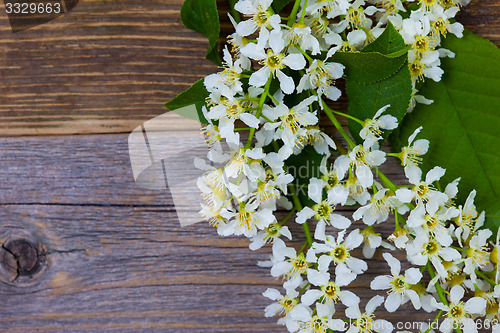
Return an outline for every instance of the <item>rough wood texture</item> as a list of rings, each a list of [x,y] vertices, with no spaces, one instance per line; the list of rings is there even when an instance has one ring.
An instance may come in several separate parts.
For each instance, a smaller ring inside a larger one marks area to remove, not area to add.
[[[133,0],[111,1],[82,0],[74,10],[50,23],[12,35],[4,10],[0,15],[0,133],[0,236],[0,259],[7,264],[0,272],[0,332],[10,332],[284,332],[283,328],[275,325],[275,319],[264,319],[263,309],[270,302],[260,295],[267,287],[279,286],[280,282],[270,277],[268,270],[255,265],[257,261],[267,259],[269,248],[254,253],[248,249],[248,241],[241,238],[221,238],[205,223],[180,229],[169,192],[140,190],[133,181],[127,151],[127,134],[102,134],[107,133],[127,133],[146,120],[165,112],[162,104],[199,78],[215,70],[215,66],[203,59],[207,43],[204,38],[184,28],[179,17],[180,0]],[[500,44],[499,3],[495,0],[476,0],[458,18],[474,31]],[[378,254],[369,264],[371,270],[353,286],[363,297],[363,302],[372,295],[367,286],[370,279],[388,270]],[[391,316],[393,321],[428,320],[428,315],[403,309]],[[401,177],[401,169],[393,162],[387,165],[386,173],[397,179]],[[63,134],[101,133],[97,135],[64,136]],[[57,133],[62,136],[39,136]]]
[[[157,0],[147,1],[133,0],[113,1],[83,0],[69,13],[47,24],[13,34],[4,10],[0,15],[0,114],[2,118],[0,133],[5,136],[22,135],[129,132],[146,120],[165,112],[163,104],[203,76],[216,70],[216,66],[203,59],[208,42],[204,37],[184,28],[180,19],[179,10],[182,0]],[[459,19],[474,31],[496,42],[500,42],[500,23],[498,0],[473,0]],[[226,22],[224,29],[229,30]]]
[[[183,0],[165,0],[143,1],[138,0],[110,1],[82,1],[69,13],[47,24],[13,34],[3,9],[0,24],[0,115],[2,119],[0,130],[1,135],[21,135],[128,132],[146,120],[166,111],[163,104],[203,76],[216,70],[216,66],[203,59],[208,43],[205,38],[183,27],[179,12]]]
[[[187,332],[283,332],[282,328],[274,325],[274,319],[265,319],[262,312],[268,302],[261,294],[267,287],[278,286],[280,282],[270,277],[268,269],[256,267],[256,261],[268,259],[269,247],[255,253],[248,249],[248,240],[236,237],[221,238],[206,223],[183,228],[179,227],[173,205],[165,192],[139,190],[133,181],[129,166],[126,135],[117,135],[10,138],[0,138],[0,167],[3,171],[0,199],[0,241],[19,237],[44,244],[45,271],[34,279],[0,284],[0,300],[9,305],[0,308],[0,328],[7,332],[52,331],[69,332],[88,330],[98,332],[109,330],[136,332],[148,328]],[[370,272],[353,286],[357,291],[365,290],[369,279],[386,271],[378,255],[370,264]],[[393,178],[399,178],[397,165],[392,163],[384,170]],[[401,312],[394,320],[404,320],[407,313]],[[371,294],[363,293],[365,301]]]

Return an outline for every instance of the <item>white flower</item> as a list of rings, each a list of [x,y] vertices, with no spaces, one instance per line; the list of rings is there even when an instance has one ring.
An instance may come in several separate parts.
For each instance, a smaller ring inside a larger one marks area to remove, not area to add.
[[[204,79],[204,85],[209,92],[213,92],[215,88],[220,91],[223,96],[233,96],[238,92],[243,92],[242,85],[240,81],[241,74],[243,70],[249,70],[251,66],[249,59],[243,56],[240,57],[234,61],[226,46],[223,51],[224,69],[222,72],[209,75]]]
[[[369,140],[365,140],[364,144],[354,147],[352,151],[350,151],[348,155],[341,155],[335,160],[334,165],[338,173],[337,175],[338,179],[343,179],[350,166],[355,168],[354,172],[361,185],[366,188],[371,187],[373,183],[373,174],[370,167],[379,165],[385,162],[386,158],[386,153],[380,150],[371,148],[373,141]]]
[[[306,50],[311,51],[312,55],[316,55],[320,53],[320,45],[317,39],[313,36],[311,32],[311,28],[307,26],[303,23],[294,23],[290,29],[285,32],[284,37],[285,43],[293,46],[297,46],[306,52]]]
[[[433,183],[438,180],[444,175],[446,170],[440,167],[435,167],[429,171],[426,176],[425,181],[421,180],[421,175],[417,178],[410,179],[410,183],[414,185],[412,189],[405,188],[401,188],[396,191],[396,196],[402,203],[408,203],[414,200],[418,203],[427,203],[428,210],[435,212],[439,206],[442,206],[448,199],[447,195],[435,189]]]
[[[453,231],[452,226],[447,228],[446,225],[447,221],[459,214],[458,209],[451,207],[448,209],[441,209],[437,212],[433,212],[426,208],[423,203],[419,203],[416,208],[412,210],[407,220],[407,225],[412,228],[414,232],[417,236],[422,233],[427,233],[431,237],[435,238],[442,246],[450,246],[453,241],[450,233]]]
[[[371,6],[364,8],[363,5],[365,4],[365,0],[355,0],[351,5],[351,7],[347,10],[347,14],[344,21],[342,22],[344,27],[350,26],[354,30],[369,29],[372,24],[372,20],[366,17],[368,15],[372,15],[378,11],[377,7]]]
[[[387,240],[394,242],[394,245],[399,249],[406,249],[406,247],[410,239],[409,234],[407,230],[403,228],[397,228],[394,233],[389,236]]]
[[[315,238],[320,239],[325,239],[324,231],[327,224],[339,229],[346,229],[351,225],[351,221],[347,218],[339,214],[333,212],[335,208],[334,205],[340,202],[335,201],[336,198],[333,192],[329,192],[328,199],[324,200],[322,195],[323,193],[324,183],[323,179],[311,178],[308,188],[308,194],[311,199],[317,203],[312,208],[308,207],[304,207],[297,215],[296,222],[302,224],[308,219],[314,216],[318,223],[316,227]]]
[[[447,261],[455,261],[460,259],[461,257],[460,253],[456,250],[448,247],[441,246],[439,242],[426,234],[422,234],[412,242],[406,246],[408,258],[413,265],[425,266],[429,260],[431,262],[441,276],[446,276],[447,274],[442,262],[442,260]]]
[[[299,93],[305,90],[315,89],[320,98],[323,94],[330,99],[336,101],[341,95],[341,90],[334,86],[335,80],[341,78],[344,72],[344,65],[333,62],[326,62],[332,52],[329,51],[325,60],[314,59],[306,71],[305,75],[302,76],[297,87],[297,92]]]
[[[473,227],[481,226],[484,222],[484,214],[481,214],[478,219],[478,214],[474,202],[476,191],[472,190],[466,200],[464,206],[459,206],[458,208],[460,212],[459,216],[454,220],[458,227],[455,232],[456,235],[460,244],[462,244],[462,239],[467,240]]]
[[[473,297],[464,303],[461,299],[463,298],[465,291],[461,286],[455,285],[450,292],[450,304],[446,305],[436,302],[436,307],[446,312],[445,317],[447,318],[440,324],[440,331],[444,333],[448,333],[452,331],[455,325],[460,325],[464,333],[478,333],[476,324],[472,318],[469,317],[474,314],[483,314],[486,308],[486,300],[480,297]]]
[[[348,198],[345,205],[353,205],[357,204],[364,205],[370,200],[371,196],[366,187],[363,186],[355,176],[350,174],[348,178],[340,183],[341,187],[342,185],[348,193]]]
[[[267,30],[267,27],[278,28],[281,20],[279,14],[272,14],[268,10],[273,0],[239,0],[233,8],[246,16],[251,16],[250,19],[241,21],[236,28],[236,33],[242,36],[247,36],[253,33],[258,29],[262,31]]]
[[[424,12],[420,11],[413,11],[409,18],[403,20],[402,24],[402,28],[400,32],[405,41],[405,43],[410,45],[415,42],[415,36],[425,36],[429,34],[431,30],[431,26],[429,18]]]
[[[324,267],[328,267],[332,261],[337,266],[347,266],[348,269],[354,273],[361,274],[368,269],[366,262],[360,259],[353,257],[350,253],[351,250],[360,246],[363,241],[363,237],[360,233],[359,229],[354,229],[346,238],[344,242],[345,230],[339,232],[336,239],[330,235],[326,236],[324,243],[313,243],[311,248],[308,252],[307,257],[308,262],[321,262]],[[315,255],[325,253],[317,259]]]
[[[375,232],[372,226],[368,226],[360,233],[364,236],[363,251],[363,256],[368,259],[372,258],[377,248],[381,246],[388,249],[392,250],[396,249],[392,245],[382,240],[381,235]]]
[[[321,262],[318,265],[318,270],[310,268],[307,272],[307,279],[311,284],[321,288],[319,289],[310,289],[304,293],[301,299],[302,303],[308,306],[312,305],[316,301],[327,304],[335,311],[335,303],[340,300],[345,306],[351,306],[360,302],[360,298],[350,291],[346,290],[341,290],[341,287],[349,285],[356,277],[356,274],[351,272],[346,266],[337,266],[335,270],[335,281],[330,281],[330,273],[328,273],[328,266]]]
[[[334,29],[334,31],[329,31],[324,37],[326,42],[334,46],[330,48],[329,53],[333,54],[333,53],[338,51],[345,52],[355,52],[362,48],[367,38],[366,33],[362,30],[354,30],[348,33],[346,40],[344,40],[337,29]]]
[[[276,256],[279,261],[274,264],[271,269],[271,275],[274,277],[278,277],[283,276],[288,280],[295,277],[305,273],[310,265],[306,262],[304,254],[302,253],[297,254],[295,249],[290,247],[283,247],[276,249]]]
[[[224,174],[227,179],[237,179],[242,173],[251,181],[255,181],[258,179],[262,179],[267,175],[261,161],[265,156],[265,154],[261,148],[246,149],[242,147],[230,146],[231,150],[231,157],[224,169]],[[242,191],[240,187],[234,187],[235,196],[239,196],[237,193]],[[232,191],[233,187],[228,189]]]
[[[449,32],[450,32],[459,38],[462,38],[464,28],[462,24],[458,22],[450,23],[450,18],[454,18],[459,9],[458,7],[452,7],[445,10],[439,6],[432,11],[427,13],[427,15],[431,22],[431,28],[432,32],[440,34],[444,36]]]
[[[288,108],[284,103],[280,104],[274,108],[264,108],[262,114],[274,123],[269,123],[269,122],[264,125],[264,129],[269,130],[277,129],[276,134],[290,149],[290,154],[295,144],[295,142],[300,130],[309,125],[316,125],[319,119],[313,113],[309,112],[308,107],[316,100],[316,96],[310,96],[292,108]]]
[[[281,198],[281,193],[287,194],[287,185],[292,182],[294,178],[291,174],[287,174],[283,172],[276,173],[268,168],[265,172],[265,179],[263,180],[258,179],[258,183],[256,188],[253,192],[249,197],[249,201],[255,199],[261,207],[265,208],[269,208],[274,211],[276,210],[276,204],[277,200]]]
[[[429,51],[424,55],[420,57],[411,49],[408,53],[408,57],[410,72],[414,80],[422,80],[424,76],[428,77],[437,82],[441,81],[441,77],[444,72],[439,66],[440,65],[439,52],[437,51]]]
[[[412,285],[414,285],[418,283],[422,277],[422,273],[416,268],[409,268],[404,275],[400,274],[401,270],[401,263],[389,253],[384,253],[383,256],[389,265],[392,275],[377,276],[371,283],[371,289],[376,290],[382,290],[389,289],[389,295],[385,302],[385,308],[390,312],[396,311],[400,306],[400,305],[405,303],[410,299],[415,309],[420,309],[421,307],[420,299],[418,295],[414,290],[410,289]]]
[[[417,95],[418,91],[416,88],[416,81],[412,79],[412,93],[410,103],[410,105],[408,109],[408,113],[412,112],[416,105],[416,103],[425,104],[425,105],[429,105],[433,103],[433,100],[428,99],[426,98],[422,95]]]
[[[332,319],[333,312],[329,306],[318,302],[316,305],[317,314],[313,316],[313,311],[308,307],[302,304],[297,305],[294,309],[290,311],[290,317],[296,321],[292,324],[287,324],[287,328],[292,332],[307,333],[326,333],[329,329],[337,331],[343,331],[345,326],[344,322],[339,319]]]
[[[337,173],[332,163],[329,168],[327,168],[328,156],[325,156],[322,160],[319,169],[322,175],[321,174],[322,183],[327,192],[327,195],[332,198],[333,202],[341,204],[346,205],[349,194],[349,189],[338,181],[337,177]]]
[[[401,163],[404,168],[405,174],[408,179],[413,183],[417,183],[421,177],[421,171],[418,166],[423,158],[419,157],[427,153],[429,146],[429,141],[425,139],[421,139],[414,141],[417,135],[422,129],[422,127],[418,127],[408,139],[408,146],[403,147],[400,155]]]
[[[385,222],[388,218],[390,212],[403,204],[393,195],[388,195],[388,189],[383,188],[373,195],[370,201],[367,205],[362,206],[356,210],[353,214],[353,219],[358,220],[362,218],[364,223],[368,225],[372,225],[376,222],[378,223]]]
[[[392,324],[385,320],[379,319],[375,319],[375,315],[373,314],[377,307],[381,305],[384,301],[384,297],[377,295],[370,299],[366,305],[364,314],[361,312],[357,304],[347,308],[345,312],[347,317],[351,319],[355,320],[346,333],[369,333],[374,331],[381,333],[387,333],[392,332],[393,328]]]
[[[294,154],[299,154],[306,145],[312,145],[318,154],[326,155],[330,156],[330,149],[336,149],[336,145],[332,138],[327,134],[321,131],[318,126],[308,126],[303,131],[299,131],[300,134],[297,137],[296,143],[293,149]]]
[[[255,128],[259,127],[260,122],[239,99],[232,98],[225,99],[219,104],[210,108],[207,114],[207,118],[211,120],[219,120],[218,128],[220,136],[233,145],[238,145],[240,141],[239,138],[239,134],[234,132],[234,122],[239,119],[249,126]]]
[[[489,238],[492,234],[492,230],[485,229],[480,231],[472,237],[469,243],[469,247],[466,252],[467,256],[464,260],[465,265],[464,270],[465,273],[471,276],[471,280],[476,283],[476,277],[475,270],[479,268],[483,268],[490,262],[489,259],[488,245],[487,242]]]
[[[226,224],[219,224],[218,229],[219,233],[224,236],[235,235],[239,235],[243,234],[247,237],[251,237],[256,235],[258,230],[261,230],[265,228],[275,221],[275,217],[270,209],[266,209],[256,210],[258,206],[254,203],[249,203],[244,208],[240,207],[239,211],[235,211],[224,208],[221,211],[220,215],[228,221]]]
[[[287,226],[281,226],[276,223],[271,223],[271,224],[264,229],[265,230],[260,231],[254,236],[250,239],[251,243],[250,242],[249,248],[254,251],[261,248],[268,242],[273,243],[273,247],[279,243],[284,241],[279,239],[280,236],[284,236],[290,240],[292,240],[292,235],[290,231]]]
[[[221,211],[221,209],[220,208],[216,208],[212,205],[208,205],[200,204],[202,209],[199,212],[205,221],[207,219],[212,226],[217,226],[225,223],[225,218],[224,218],[220,215]]]
[[[340,15],[347,15],[347,9],[350,7],[350,3],[346,0],[315,0],[309,2],[307,6],[307,13],[312,14],[321,14],[326,13],[326,17],[329,19],[332,19]]]
[[[364,123],[363,127],[359,134],[361,138],[365,139],[370,138],[377,139],[381,139],[380,135],[382,133],[380,129],[392,130],[396,128],[398,124],[396,118],[390,114],[381,116],[391,105],[386,105],[377,111],[372,119],[366,119]]]
[[[250,85],[258,87],[265,85],[271,75],[276,76],[280,83],[281,90],[286,94],[291,94],[295,88],[295,84],[292,78],[284,74],[282,70],[286,66],[294,70],[300,70],[304,68],[306,64],[306,61],[303,55],[299,53],[295,53],[286,55],[282,52],[285,45],[283,39],[282,32],[274,30],[270,33],[269,42],[271,47],[266,52],[262,47],[254,43],[250,43],[241,49],[242,54],[252,59],[260,61],[263,67],[251,75],[249,82]]]
[[[297,297],[300,294],[296,291],[297,287],[301,284],[302,280],[300,276],[298,276],[295,278],[285,282],[283,286],[286,290],[286,294],[282,296],[279,291],[273,288],[268,288],[262,295],[276,302],[269,305],[265,308],[265,317],[272,317],[283,313],[287,313],[297,305],[299,301]]]

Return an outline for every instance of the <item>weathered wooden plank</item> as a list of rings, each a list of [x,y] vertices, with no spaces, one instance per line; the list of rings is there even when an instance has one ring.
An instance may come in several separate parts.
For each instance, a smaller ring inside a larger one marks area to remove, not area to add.
[[[2,138],[0,142],[2,178],[0,213],[0,243],[5,244],[10,239],[27,239],[37,245],[44,258],[43,269],[32,278],[24,276],[9,284],[0,283],[0,300],[9,305],[0,307],[0,331],[13,332],[50,331],[54,332],[159,330],[190,332],[283,332],[283,328],[274,325],[274,319],[264,319],[263,309],[270,302],[260,295],[267,287],[278,287],[280,282],[270,277],[268,269],[256,267],[256,261],[268,259],[269,247],[257,252],[249,251],[246,238],[220,238],[214,229],[203,223],[184,228],[179,227],[174,209],[165,192],[154,192],[135,188],[129,168],[125,134],[111,135],[88,135],[52,137]],[[369,281],[388,270],[378,254],[369,264],[371,270],[352,286],[362,297],[364,301],[373,294],[368,288]],[[395,321],[407,320],[408,312],[401,311],[390,317]],[[386,172],[401,178],[401,171],[393,163]],[[390,228],[384,228],[384,234],[390,233]],[[70,158],[73,151],[78,158]],[[303,240],[297,239],[295,244],[299,245]],[[423,312],[418,318],[426,319]]]
[[[496,0],[472,0],[469,5],[461,8],[461,12],[457,16],[457,21],[461,22],[466,28],[479,35],[490,40],[498,46],[500,46],[500,3]]]
[[[1,118],[0,131],[3,135],[65,134],[79,133],[128,132],[149,118],[165,112],[163,104],[201,77],[215,70],[216,66],[203,59],[208,43],[204,37],[183,27],[179,12],[183,0],[172,0],[103,2],[95,1],[82,1],[69,13],[47,24],[13,34],[5,16],[0,22],[0,113]]]
[[[40,137],[0,138],[0,168],[2,175],[0,185],[0,204],[50,204],[108,206],[155,206],[172,207],[173,203],[167,192],[149,191],[141,189],[134,183],[130,163],[127,142],[127,135],[123,134]],[[384,172],[402,182],[402,176],[395,159],[391,159],[383,168]],[[185,136],[180,132],[172,144],[177,146]]]
[[[0,327],[6,331],[78,331],[90,328],[96,331],[118,329],[161,328],[180,328],[203,332],[234,332],[236,328],[250,332],[278,332],[284,329],[273,326],[274,320],[265,319],[262,312],[268,301],[260,295],[268,287],[277,287],[279,282],[269,277],[267,269],[255,267],[256,260],[265,260],[269,249],[253,253],[248,249],[246,240],[239,238],[219,238],[213,229],[204,224],[181,229],[176,225],[175,213],[147,208],[111,207],[75,207],[38,205],[34,206],[2,205],[0,212],[0,220],[9,222],[1,230],[14,233],[18,227],[46,243],[47,270],[31,285],[23,287],[0,285],[0,297],[9,304],[0,308]],[[374,293],[368,290],[368,281],[377,275],[386,273],[387,269],[378,255],[376,260],[370,261],[370,272],[354,283],[352,290],[360,294],[363,303]],[[394,320],[407,320],[407,312],[402,311],[390,317]],[[426,318],[422,312],[420,319]]]
[[[185,89],[198,79],[216,70],[216,66],[204,59],[207,42],[205,38],[183,27],[179,13],[182,0],[157,0],[151,1],[129,0],[117,2],[88,1],[82,1],[69,13],[49,23],[24,31],[13,34],[5,16],[0,21],[0,117],[0,135],[7,136],[56,134],[129,132],[144,121],[164,112],[163,103]],[[458,18],[473,31],[500,44],[500,25],[499,6],[496,0],[474,0]],[[227,5],[220,13],[224,20],[223,31],[231,31],[223,12],[227,10]]]

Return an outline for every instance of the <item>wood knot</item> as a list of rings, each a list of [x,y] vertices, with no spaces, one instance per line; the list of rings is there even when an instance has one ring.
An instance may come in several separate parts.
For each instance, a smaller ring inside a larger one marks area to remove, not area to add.
[[[46,266],[45,254],[40,244],[29,239],[21,238],[7,240],[0,249],[0,279],[5,283],[18,286],[31,285],[43,271]]]

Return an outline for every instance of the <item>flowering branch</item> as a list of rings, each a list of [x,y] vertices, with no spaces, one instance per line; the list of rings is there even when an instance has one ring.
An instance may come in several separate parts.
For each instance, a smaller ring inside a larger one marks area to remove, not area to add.
[[[268,289],[262,294],[274,302],[265,309],[265,316],[280,316],[278,323],[285,325],[290,332],[312,333],[338,331],[369,333],[382,327],[378,332],[391,332],[394,325],[379,317],[377,308],[382,305],[391,313],[407,302],[415,309],[437,314],[433,323],[443,320],[439,328],[443,333],[449,333],[454,327],[457,332],[474,333],[473,320],[478,318],[499,319],[498,309],[500,298],[498,254],[499,242],[490,242],[492,232],[484,227],[485,212],[477,213],[474,201],[476,192],[472,191],[464,204],[456,203],[459,178],[442,188],[438,185],[446,170],[436,165],[424,175],[420,165],[431,144],[428,140],[416,138],[422,128],[416,129],[400,152],[387,154],[380,148],[388,134],[399,126],[400,121],[416,104],[433,102],[418,94],[417,83],[427,78],[438,82],[443,74],[440,58],[455,56],[438,45],[447,32],[461,37],[463,27],[451,19],[466,1],[396,1],[296,0],[287,19],[277,13],[288,1],[240,0],[234,4],[232,19],[235,29],[223,53],[224,64],[221,72],[207,76],[203,81],[204,101],[199,109],[208,124],[204,129],[210,149],[204,175],[197,180],[204,197],[201,214],[215,226],[220,236],[243,235],[250,239],[250,249],[255,250],[272,243],[272,259],[266,263],[273,277],[283,279],[283,290]],[[371,259],[376,251],[381,252],[391,274],[377,276],[370,284],[371,289],[388,291],[370,299],[361,311],[359,298],[348,287],[369,268],[366,261],[352,254],[360,246],[365,259]],[[405,184],[396,184],[378,168],[390,158],[396,158],[402,165],[406,177]],[[349,114],[332,110],[326,102],[338,100],[342,93],[335,81],[344,78],[350,102]],[[293,222],[301,224],[307,242],[298,250],[286,243],[295,237],[287,226]],[[394,232],[388,237],[382,237],[377,228],[394,219]],[[323,115],[336,127],[333,135],[325,133],[319,124]],[[404,254],[412,266],[402,273],[400,262],[392,253]],[[275,216],[279,208],[290,212],[280,223]],[[350,133],[343,128],[336,116],[347,117]],[[355,207],[354,213],[341,212],[340,207]],[[340,135],[347,143],[347,148],[338,143]],[[433,327],[422,326],[421,332],[431,332]]]

